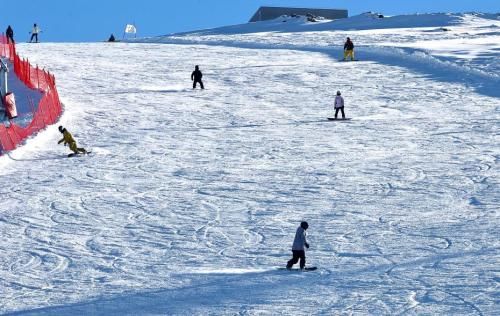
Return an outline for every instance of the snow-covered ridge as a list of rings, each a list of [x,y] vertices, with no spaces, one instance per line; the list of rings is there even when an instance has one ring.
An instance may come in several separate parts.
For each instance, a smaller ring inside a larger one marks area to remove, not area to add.
[[[378,13],[368,12],[344,19],[332,20],[319,20],[316,22],[311,22],[304,16],[283,16],[272,20],[266,21],[253,22],[198,31],[173,34],[178,35],[196,34],[201,35],[232,34],[238,34],[262,32],[289,32],[351,30],[363,30],[405,28],[440,27],[457,26],[473,20],[477,21],[482,20],[489,20],[493,22],[500,22],[500,14],[476,13],[437,13],[417,14],[390,16],[386,16]]]

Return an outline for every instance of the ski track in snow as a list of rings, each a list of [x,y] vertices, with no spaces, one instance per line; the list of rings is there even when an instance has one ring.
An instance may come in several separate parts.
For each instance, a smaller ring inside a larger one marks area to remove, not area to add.
[[[293,314],[299,311],[317,314],[432,314],[493,315],[498,313],[499,278],[498,197],[499,124],[498,98],[486,96],[458,83],[437,80],[404,68],[371,62],[338,63],[325,53],[193,45],[104,44],[58,44],[20,45],[19,50],[33,62],[45,65],[56,75],[65,110],[61,122],[72,132],[81,146],[93,148],[94,155],[65,159],[66,148],[55,145],[60,136],[53,125],[7,156],[1,157],[0,222],[2,236],[0,266],[0,312],[24,315],[77,314]],[[274,268],[286,264],[297,224],[308,219],[311,248],[307,255],[308,264],[320,267],[317,272],[291,274]],[[329,122],[324,119],[332,114],[332,100],[337,89],[343,91],[349,122]],[[205,91],[191,90],[189,76],[196,63],[204,73]]]

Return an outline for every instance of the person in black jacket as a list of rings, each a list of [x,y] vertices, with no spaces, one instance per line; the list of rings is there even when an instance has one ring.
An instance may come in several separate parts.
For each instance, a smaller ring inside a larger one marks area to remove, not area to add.
[[[354,45],[350,38],[348,36],[347,39],[344,45],[344,56],[343,60],[346,60],[348,56],[352,60],[354,60]]]
[[[6,31],[6,34],[8,42],[13,43],[15,43],[14,38],[14,33],[12,28],[9,24],[8,27]]]
[[[191,79],[193,82],[193,89],[197,88],[196,87],[196,84],[199,83],[202,90],[204,87],[202,80],[201,81],[203,74],[202,76],[202,72],[199,70],[199,66],[197,65],[196,65],[194,70],[191,75]]]

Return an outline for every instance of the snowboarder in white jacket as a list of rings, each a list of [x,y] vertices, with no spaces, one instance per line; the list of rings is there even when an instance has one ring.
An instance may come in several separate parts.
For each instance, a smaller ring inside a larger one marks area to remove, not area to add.
[[[342,114],[342,118],[345,119],[344,104],[344,100],[342,96],[340,91],[337,91],[337,95],[336,95],[334,103],[335,113],[335,119],[337,119],[338,114],[339,110],[340,110]]]
[[[293,258],[288,261],[286,268],[289,269],[300,260],[300,268],[302,271],[305,267],[306,260],[305,255],[305,248],[309,248],[309,244],[307,243],[306,236],[306,231],[309,226],[307,222],[303,221],[297,229],[292,247]]]
[[[31,34],[30,43],[32,43],[33,39],[35,39],[35,43],[38,43],[38,35],[41,31],[39,27],[38,27],[36,23],[33,26],[32,31],[29,33]]]

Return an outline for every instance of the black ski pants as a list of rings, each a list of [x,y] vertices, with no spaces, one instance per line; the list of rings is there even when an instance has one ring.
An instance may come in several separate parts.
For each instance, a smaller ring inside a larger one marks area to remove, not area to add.
[[[35,37],[35,42],[38,43],[38,33],[32,33],[32,35],[30,39],[30,43],[32,42]]]
[[[292,250],[293,256],[293,258],[287,262],[287,269],[289,269],[300,260],[300,268],[303,269],[304,269],[306,261],[305,255],[305,251],[303,250]]]
[[[342,118],[346,119],[345,118],[344,107],[340,107],[342,108],[336,108],[335,111],[335,119],[337,118],[339,110],[340,110],[342,114]]]
[[[200,80],[196,80],[196,78],[193,82],[193,89],[197,88],[196,87],[196,84],[199,83],[202,90],[203,88],[204,90],[204,86],[202,81]]]

